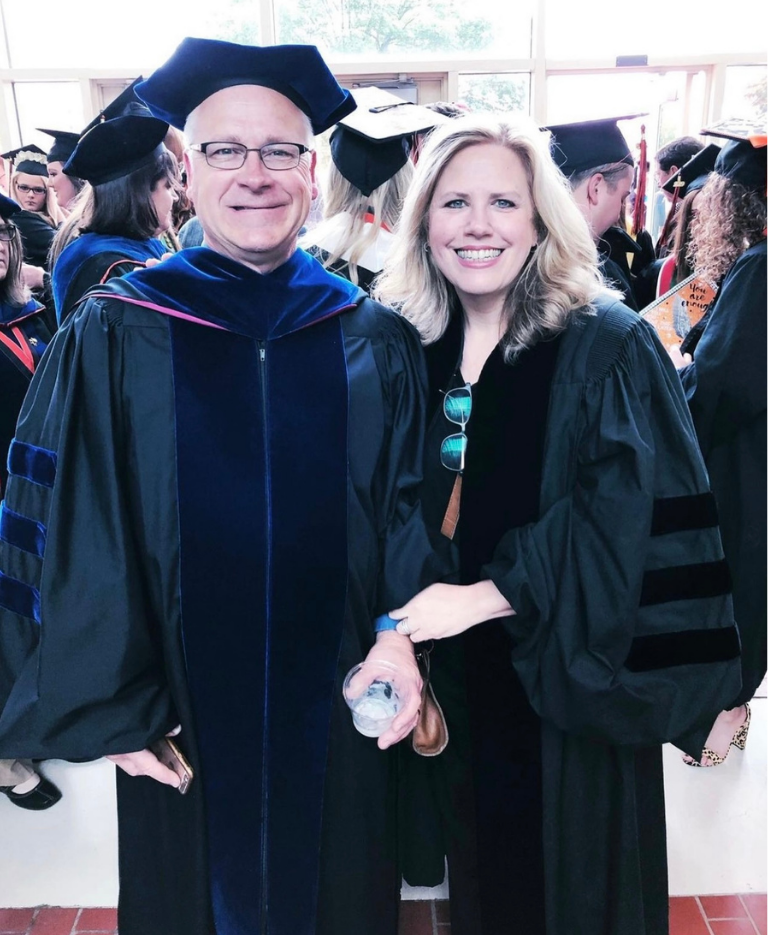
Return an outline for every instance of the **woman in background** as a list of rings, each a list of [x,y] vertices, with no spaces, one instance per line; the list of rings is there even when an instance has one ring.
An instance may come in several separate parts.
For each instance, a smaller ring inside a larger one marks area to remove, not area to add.
[[[90,189],[59,233],[52,251],[52,288],[57,317],[60,324],[89,288],[141,266],[150,258],[160,259],[169,247],[158,238],[172,227],[172,213],[179,185],[178,163],[163,144],[168,124],[153,117],[127,115],[100,123],[83,136],[63,171],[91,182]]]
[[[413,164],[410,159],[412,139],[417,131],[424,133],[448,119],[424,107],[409,105],[395,95],[377,88],[364,88],[353,91],[358,108],[335,128],[330,138],[331,159],[323,191],[325,219],[312,227],[300,245],[321,261],[324,266],[370,292],[373,281],[381,270],[393,242],[393,233],[413,176]]]
[[[697,211],[691,227],[690,261],[699,276],[720,287],[713,303],[679,348],[670,351],[680,374],[717,503],[725,553],[733,582],[734,611],[742,643],[742,689],[731,698],[709,729],[702,756],[686,759],[690,765],[715,766],[723,763],[732,745],[743,750],[751,717],[748,704],[766,673],[766,582],[767,555],[766,532],[766,336],[766,276],[768,269],[766,247],[766,147],[756,147],[746,140],[729,140],[718,155],[713,170],[697,197]]]
[[[79,134],[71,132],[46,129],[38,130],[54,138],[54,142],[47,155],[47,166],[49,185],[54,192],[58,206],[64,217],[68,217],[74,206],[75,199],[82,191],[86,183],[82,179],[63,173],[64,166],[74,151],[79,140]]]
[[[14,160],[14,169],[12,174],[10,195],[22,208],[14,221],[21,235],[24,251],[24,262],[48,272],[48,256],[56,230],[64,218],[57,204],[55,194],[49,184],[46,154],[36,146],[28,146],[4,155]]]
[[[20,205],[0,193],[0,500],[3,495],[7,478],[8,453],[15,431],[17,418],[34,371],[51,337],[40,304],[33,299],[21,276],[22,246],[19,232],[12,220],[21,213]],[[0,760],[0,789],[14,805],[29,810],[42,810],[51,807],[62,797],[56,786],[37,772],[29,760]],[[0,538],[14,540],[19,533],[20,518],[6,511],[4,505],[0,504]]]

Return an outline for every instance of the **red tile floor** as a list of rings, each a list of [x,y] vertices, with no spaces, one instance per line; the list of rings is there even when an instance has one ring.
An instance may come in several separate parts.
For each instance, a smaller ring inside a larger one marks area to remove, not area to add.
[[[670,899],[670,935],[768,935],[766,900],[766,894],[734,895],[690,897],[674,897]],[[115,910],[110,908],[65,908],[44,907],[33,909],[0,909],[0,935],[102,935],[117,935]],[[448,900],[434,901],[405,901],[401,903],[399,935],[450,935]]]

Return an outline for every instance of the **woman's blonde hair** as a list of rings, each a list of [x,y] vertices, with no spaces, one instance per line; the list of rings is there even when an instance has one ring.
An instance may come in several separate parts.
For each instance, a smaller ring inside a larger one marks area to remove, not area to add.
[[[572,198],[567,181],[552,161],[545,136],[529,118],[470,115],[458,118],[433,132],[420,157],[412,185],[404,205],[395,246],[389,255],[375,291],[376,298],[401,310],[419,331],[425,344],[431,344],[442,336],[452,315],[460,312],[460,303],[453,287],[435,265],[428,246],[430,205],[440,176],[454,155],[469,147],[486,143],[504,146],[516,154],[523,164],[533,205],[538,244],[520,274],[510,286],[503,313],[507,328],[501,342],[508,362],[522,350],[561,331],[579,310],[590,311],[599,296],[609,292],[599,271],[597,251],[586,222]]]
[[[344,256],[348,256],[347,267],[350,280],[355,284],[359,282],[357,267],[366,250],[375,243],[382,227],[393,229],[399,220],[404,200],[413,179],[414,167],[409,160],[388,180],[378,187],[369,195],[365,195],[341,174],[332,159],[329,164],[323,189],[324,199],[324,220],[314,227],[307,238],[307,244],[322,244],[327,221],[340,215],[345,215],[345,224],[335,248],[324,261],[324,267],[329,268]],[[366,223],[366,216],[370,212],[373,216],[372,222]],[[335,223],[332,229],[337,230]]]

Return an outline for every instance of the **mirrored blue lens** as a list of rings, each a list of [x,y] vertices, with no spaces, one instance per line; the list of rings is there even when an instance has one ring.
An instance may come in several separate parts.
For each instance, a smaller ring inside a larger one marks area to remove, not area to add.
[[[463,432],[446,437],[442,442],[440,452],[441,462],[444,467],[453,471],[463,471],[467,446],[467,436]]]
[[[471,391],[468,387],[451,390],[446,394],[444,400],[444,413],[447,419],[455,423],[463,426],[467,424],[471,413],[472,405],[472,400]]]

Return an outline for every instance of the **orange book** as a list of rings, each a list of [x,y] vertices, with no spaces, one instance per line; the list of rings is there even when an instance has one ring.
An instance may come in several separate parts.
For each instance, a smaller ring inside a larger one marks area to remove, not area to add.
[[[652,324],[657,331],[665,347],[680,344],[690,331],[703,317],[715,296],[717,289],[694,273],[642,310],[640,315]]]

